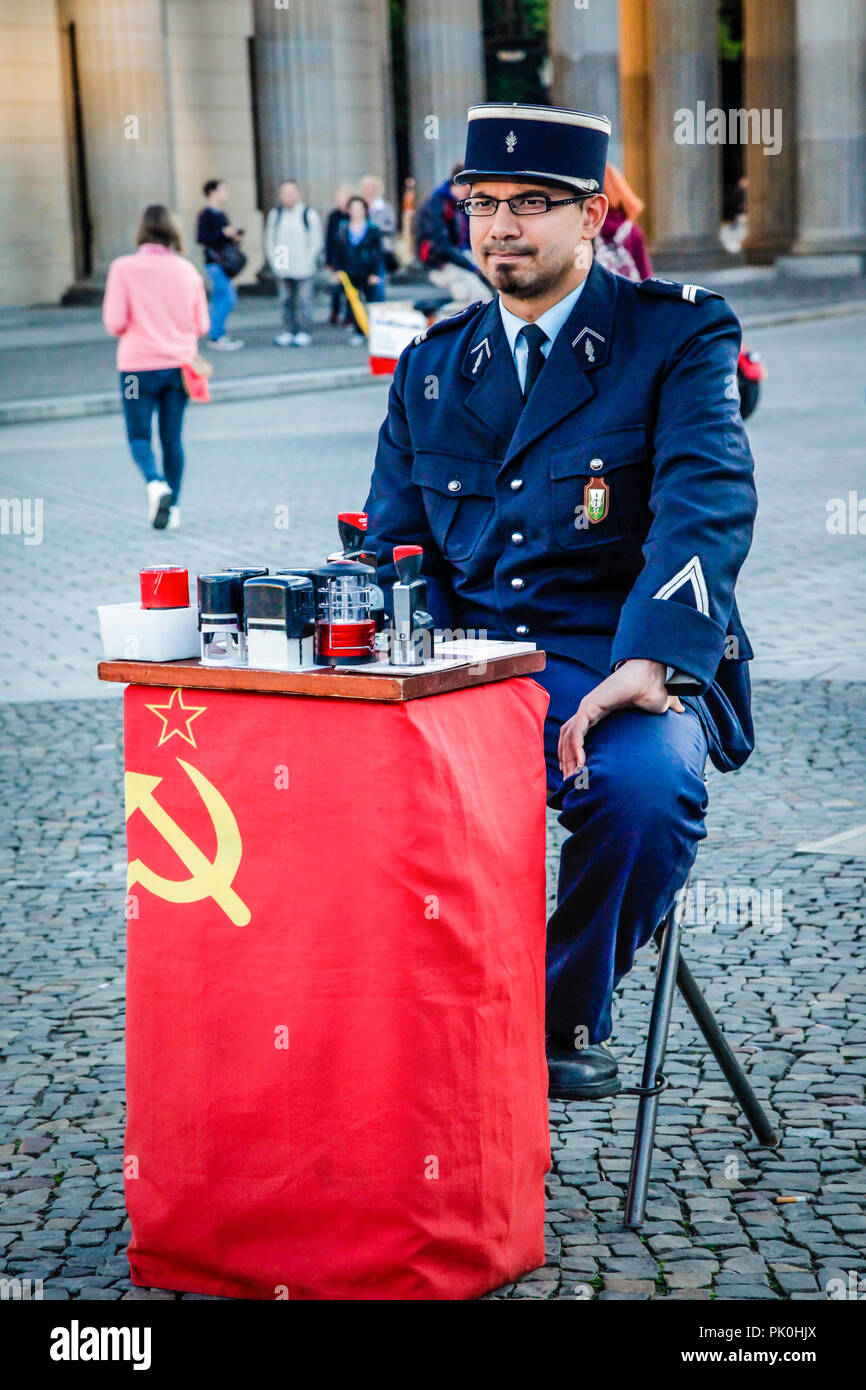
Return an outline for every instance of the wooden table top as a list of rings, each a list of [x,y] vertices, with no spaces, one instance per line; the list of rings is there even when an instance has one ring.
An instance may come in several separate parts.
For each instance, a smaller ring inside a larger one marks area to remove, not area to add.
[[[394,702],[402,702],[520,676],[528,676],[545,668],[546,658],[543,650],[490,656],[482,664],[423,669],[398,675],[375,675],[357,671],[337,671],[327,668],[301,672],[270,671],[246,667],[205,667],[196,659],[159,662],[124,660],[101,661],[98,666],[99,680],[160,687],[209,689]]]

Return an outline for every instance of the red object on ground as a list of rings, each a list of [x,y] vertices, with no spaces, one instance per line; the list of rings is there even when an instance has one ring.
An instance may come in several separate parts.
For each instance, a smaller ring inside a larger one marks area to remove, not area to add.
[[[141,604],[144,609],[188,607],[190,602],[188,570],[182,567],[167,566],[144,568],[140,571]]]
[[[544,1046],[545,788],[542,730],[548,695],[525,677],[399,703],[132,686],[125,695],[125,753],[129,855],[125,1187],[132,1228],[129,1255],[133,1284],[255,1299],[461,1299],[480,1295],[543,1263],[544,1176],[549,1164]]]

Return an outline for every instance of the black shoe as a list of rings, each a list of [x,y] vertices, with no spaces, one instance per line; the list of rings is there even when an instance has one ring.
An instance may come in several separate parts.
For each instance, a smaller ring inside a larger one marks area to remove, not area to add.
[[[563,1100],[595,1100],[617,1094],[621,1090],[616,1060],[602,1045],[593,1045],[577,1050],[561,1046],[550,1040],[547,1046],[547,1056],[549,1075],[549,1098]]]

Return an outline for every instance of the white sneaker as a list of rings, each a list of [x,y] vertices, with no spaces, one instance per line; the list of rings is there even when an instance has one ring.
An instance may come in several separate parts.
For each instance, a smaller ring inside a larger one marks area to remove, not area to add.
[[[244,347],[244,341],[239,339],[234,339],[224,335],[216,340],[209,340],[209,346],[215,350],[224,351],[234,351]]]
[[[301,347],[305,347],[311,345],[312,339],[308,333],[304,332],[300,332],[295,335],[294,340],[296,346]]]
[[[350,335],[349,341],[351,345],[364,345],[367,343],[367,339],[365,335],[356,331]]]
[[[273,339],[274,345],[282,347],[292,347],[296,341],[294,335],[289,332],[282,332]]]
[[[179,505],[172,505],[169,510],[167,525],[167,529],[178,529],[181,523],[180,510]]]
[[[164,480],[160,479],[147,482],[148,512],[148,518],[150,525],[156,529],[165,529],[167,524],[173,495],[170,488]]]

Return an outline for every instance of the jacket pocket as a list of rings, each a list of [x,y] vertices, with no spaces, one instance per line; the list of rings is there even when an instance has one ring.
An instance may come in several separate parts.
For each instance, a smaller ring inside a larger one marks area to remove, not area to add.
[[[571,550],[646,533],[652,520],[649,504],[652,476],[652,465],[644,427],[637,424],[586,436],[573,443],[554,446],[550,453],[550,484],[553,531],[559,546]],[[586,488],[594,483],[588,506]]]
[[[412,479],[422,490],[431,533],[442,555],[449,561],[459,563],[471,557],[494,516],[495,478],[502,463],[492,460],[439,453],[418,453],[413,460]]]

